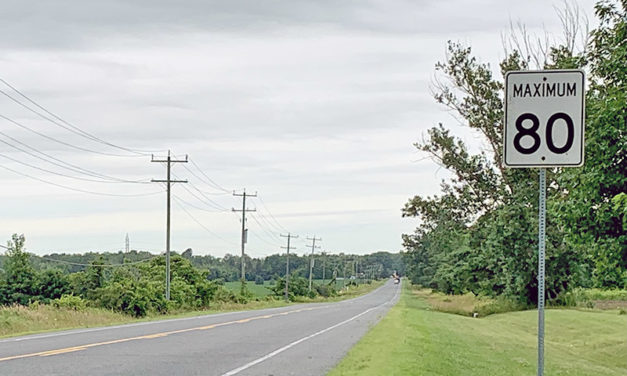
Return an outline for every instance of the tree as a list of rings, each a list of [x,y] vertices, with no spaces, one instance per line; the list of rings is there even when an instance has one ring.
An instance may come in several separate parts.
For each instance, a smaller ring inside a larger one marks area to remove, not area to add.
[[[625,206],[620,206],[620,195],[625,194],[627,185],[627,143],[626,139],[627,95],[627,0],[616,4],[605,1],[596,4],[596,14],[600,22],[598,28],[592,32],[591,44],[587,56],[590,69],[586,108],[586,160],[582,169],[567,169],[560,174],[558,181],[561,186],[573,188],[564,191],[554,208],[568,233],[568,244],[586,256],[590,263],[592,283],[599,287],[627,287],[627,228],[625,224]]]
[[[30,262],[30,256],[25,250],[25,239],[24,235],[12,234],[12,240],[7,242],[6,260],[4,264],[5,278],[1,286],[2,304],[11,304],[16,303],[25,305],[39,295],[36,287],[37,275]]]
[[[436,65],[436,71],[446,79],[436,81],[435,100],[450,109],[463,124],[476,131],[482,140],[483,148],[477,153],[471,153],[465,143],[442,125],[429,129],[426,139],[414,145],[451,173],[451,178],[441,182],[442,194],[431,197],[414,196],[404,207],[403,216],[420,217],[421,222],[416,232],[403,238],[407,251],[404,256],[410,278],[414,281],[447,292],[461,293],[471,291],[477,294],[497,295],[503,294],[528,304],[535,303],[537,296],[537,226],[538,198],[537,171],[530,169],[506,169],[502,163],[503,105],[503,77],[508,71],[528,69],[533,61],[541,62],[543,68],[576,68],[586,61],[584,51],[575,51],[576,32],[568,32],[563,43],[545,49],[534,57],[530,50],[527,36],[523,44],[513,43],[513,49],[500,64],[500,78],[494,77],[491,67],[478,61],[469,47],[449,41],[446,60]],[[547,294],[549,299],[556,299],[576,283],[584,262],[579,254],[565,243],[565,227],[549,213],[549,241],[547,245]],[[548,197],[559,197],[563,192],[575,188],[567,182],[558,179],[559,169],[550,169],[548,175]],[[568,26],[577,20],[570,16],[563,19]]]

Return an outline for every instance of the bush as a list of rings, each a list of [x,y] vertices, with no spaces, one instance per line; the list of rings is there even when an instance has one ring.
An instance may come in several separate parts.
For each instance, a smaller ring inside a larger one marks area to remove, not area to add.
[[[219,286],[215,292],[213,297],[213,301],[217,302],[226,303],[238,302],[238,299],[235,293],[221,286]]]
[[[81,311],[85,309],[87,305],[86,301],[81,298],[82,297],[72,295],[64,294],[59,298],[51,300],[51,305],[57,308],[62,308],[71,309],[77,311]]]
[[[142,317],[151,311],[163,313],[167,312],[172,307],[173,303],[166,301],[161,283],[151,281],[139,281],[125,280],[121,282],[114,282],[104,287],[97,290],[98,304],[103,307],[138,317]]]
[[[336,296],[337,292],[333,286],[327,285],[314,285],[315,289],[318,294],[324,297],[329,297]]]
[[[290,301],[294,301],[298,297],[305,297],[314,298],[316,294],[315,290],[309,291],[308,286],[308,280],[302,277],[294,276],[294,275],[290,277],[289,284],[289,290],[288,292]],[[285,280],[282,278],[278,278],[275,285],[270,288],[274,293],[275,296],[280,297],[284,296],[285,290]]]
[[[258,285],[263,285],[264,283],[264,278],[261,276],[257,275],[255,278],[255,284]]]

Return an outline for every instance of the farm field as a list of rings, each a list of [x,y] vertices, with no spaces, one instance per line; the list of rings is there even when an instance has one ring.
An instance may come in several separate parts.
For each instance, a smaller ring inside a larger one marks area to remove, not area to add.
[[[265,281],[263,285],[258,285],[253,281],[247,281],[247,286],[248,290],[252,293],[254,297],[262,298],[272,294],[272,292],[269,288],[273,286],[275,282]],[[225,282],[224,286],[228,289],[236,293],[239,293],[241,284],[240,281],[235,281],[231,282]]]

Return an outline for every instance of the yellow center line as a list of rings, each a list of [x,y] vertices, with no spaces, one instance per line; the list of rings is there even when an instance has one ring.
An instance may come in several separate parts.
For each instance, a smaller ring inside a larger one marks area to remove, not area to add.
[[[325,306],[319,307],[303,308],[295,310],[278,313],[225,322],[203,326],[177,330],[154,333],[152,334],[106,341],[50,350],[38,352],[9,356],[0,358],[0,362],[33,357],[43,357],[56,355],[85,350],[89,348],[138,340],[160,338],[175,334],[213,329],[218,327],[236,324],[247,323],[254,320],[265,319],[296,313],[318,309],[325,308]]]
[[[77,351],[85,350],[87,348],[80,346],[76,346],[78,347],[74,347],[56,350],[48,351],[41,354],[38,356],[48,356],[66,353]]]

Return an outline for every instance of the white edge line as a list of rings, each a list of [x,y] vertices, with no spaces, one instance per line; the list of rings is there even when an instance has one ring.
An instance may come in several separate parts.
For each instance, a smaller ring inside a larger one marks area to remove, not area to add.
[[[250,362],[242,366],[222,374],[221,376],[233,376],[253,366],[271,358],[303,342],[343,325],[356,319],[393,301],[399,294],[400,286],[395,294],[390,300],[376,306],[368,309],[348,319],[322,330],[288,344],[264,356]]]

